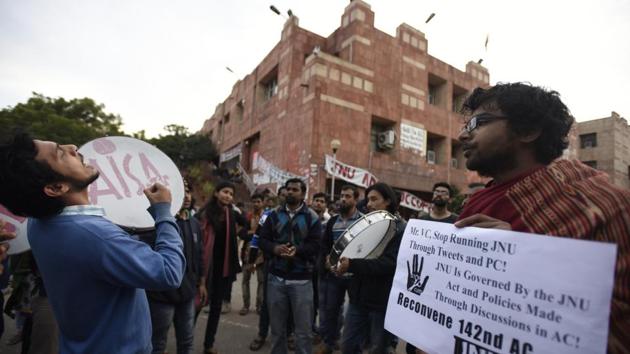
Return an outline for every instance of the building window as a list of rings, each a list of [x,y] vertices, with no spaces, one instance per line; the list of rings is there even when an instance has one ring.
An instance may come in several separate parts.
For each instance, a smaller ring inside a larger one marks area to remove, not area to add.
[[[274,96],[278,93],[278,66],[276,66],[266,75],[264,77],[259,83],[258,88],[258,96],[263,102],[267,102]]]
[[[445,100],[447,82],[442,78],[432,74],[429,74],[428,79],[428,100],[429,104],[443,108],[446,108],[446,98]]]
[[[590,134],[586,134],[580,135],[580,146],[582,149],[587,148],[597,147],[597,134],[595,133],[588,133]]]
[[[241,99],[236,105],[235,115],[236,117],[237,122],[242,122],[243,118],[244,106],[244,101]]]
[[[597,161],[582,161],[584,164],[592,168],[597,169]]]
[[[278,93],[278,91],[277,78],[273,78],[272,80],[264,84],[264,93],[265,101],[269,100],[270,99]]]
[[[462,113],[462,110],[463,104],[468,95],[468,91],[465,89],[456,85],[453,85],[452,106],[452,111],[456,113]]]
[[[447,161],[446,148],[447,141],[445,137],[440,135],[434,134],[428,131],[427,138],[427,147],[426,158],[428,164],[442,164],[451,163],[451,161]]]
[[[225,115],[224,118],[224,124],[227,125],[229,123],[230,119],[230,115],[229,113]]]

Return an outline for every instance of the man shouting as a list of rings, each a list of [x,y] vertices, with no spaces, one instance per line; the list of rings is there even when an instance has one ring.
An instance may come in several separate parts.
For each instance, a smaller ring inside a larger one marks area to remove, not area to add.
[[[0,146],[0,202],[16,215],[29,217],[28,236],[31,247],[44,281],[44,285],[60,329],[59,348],[61,353],[151,353],[151,323],[145,289],[160,290],[178,288],[181,282],[185,262],[177,224],[170,212],[171,192],[165,187],[157,183],[144,191],[151,204],[149,211],[154,218],[157,235],[155,251],[143,242],[133,240],[126,232],[104,218],[104,209],[89,203],[87,187],[100,176],[95,168],[85,164],[75,145],[60,145],[51,141],[34,140],[26,134],[17,134],[11,143]]]

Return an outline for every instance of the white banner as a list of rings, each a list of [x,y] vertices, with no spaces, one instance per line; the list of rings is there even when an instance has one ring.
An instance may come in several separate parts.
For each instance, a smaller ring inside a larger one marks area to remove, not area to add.
[[[430,203],[426,202],[418,197],[412,194],[405,191],[400,191],[401,196],[400,205],[407,208],[418,211],[429,212],[431,205]]]
[[[458,229],[449,224],[412,219],[407,225],[399,251],[394,282],[390,294],[385,323],[386,329],[428,353],[500,353],[533,354],[547,353],[560,354],[606,354],[608,326],[617,246],[613,244],[488,229],[472,228]]]
[[[359,186],[366,188],[374,184],[378,181],[376,177],[368,171],[352,166],[343,163],[338,160],[333,159],[331,155],[326,155],[325,169],[330,175],[334,175],[335,177],[353,184]]]
[[[427,133],[425,129],[421,126],[412,122],[402,121],[400,127],[400,142],[401,148],[414,150],[418,152],[422,155],[424,155],[426,151]]]
[[[303,180],[308,184],[308,177],[300,176],[281,169],[262,157],[260,153],[256,152],[253,157],[253,182],[257,185],[272,183],[276,183],[283,186],[287,179],[295,178],[299,178]]]

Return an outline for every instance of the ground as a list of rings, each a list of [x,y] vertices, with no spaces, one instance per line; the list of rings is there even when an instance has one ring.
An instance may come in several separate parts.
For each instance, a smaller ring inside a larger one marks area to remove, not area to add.
[[[254,311],[250,311],[247,315],[242,316],[238,313],[242,306],[242,299],[241,278],[240,273],[235,284],[234,282],[232,297],[232,311],[221,316],[219,328],[215,342],[217,350],[221,353],[268,353],[270,348],[269,339],[265,344],[262,349],[257,352],[253,352],[249,350],[249,345],[251,341],[257,335],[258,320],[258,316]],[[5,315],[5,332],[0,341],[0,353],[5,354],[20,354],[21,344],[10,346],[5,343],[15,334],[15,322],[10,318]],[[194,353],[202,353],[204,337],[208,314],[204,311],[202,311],[195,327],[194,342]],[[167,349],[168,353],[172,354],[176,354],[176,344],[172,327],[169,335]],[[255,302],[255,282],[253,278],[250,284],[252,295],[252,302]],[[396,353],[404,353],[404,343],[402,340],[398,345]]]

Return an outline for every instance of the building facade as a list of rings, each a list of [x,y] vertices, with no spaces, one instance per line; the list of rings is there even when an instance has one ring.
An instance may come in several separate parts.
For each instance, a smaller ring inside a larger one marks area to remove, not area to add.
[[[489,71],[475,62],[468,62],[465,73],[428,54],[428,42],[423,33],[406,24],[400,24],[394,38],[374,27],[374,13],[366,2],[354,0],[344,9],[340,27],[326,38],[299,27],[299,19],[293,15],[285,23],[280,40],[252,73],[235,83],[229,97],[217,107],[212,117],[205,122],[201,132],[210,136],[227,159],[238,155],[246,173],[252,172],[255,157],[261,156],[278,168],[300,176],[310,175],[310,192],[330,191],[330,176],[324,171],[325,155],[332,155],[331,140],[336,139],[342,142],[335,155],[339,161],[369,171],[379,180],[427,199],[435,182],[448,181],[464,192],[467,184],[479,180],[477,174],[466,170],[462,149],[457,139],[464,118],[458,111],[465,97],[476,87],[489,85]]]
[[[579,159],[586,164],[594,168],[604,171],[609,175],[611,182],[621,187],[630,188],[630,127],[627,121],[616,112],[612,112],[610,117],[581,122],[578,123],[579,145]]]

